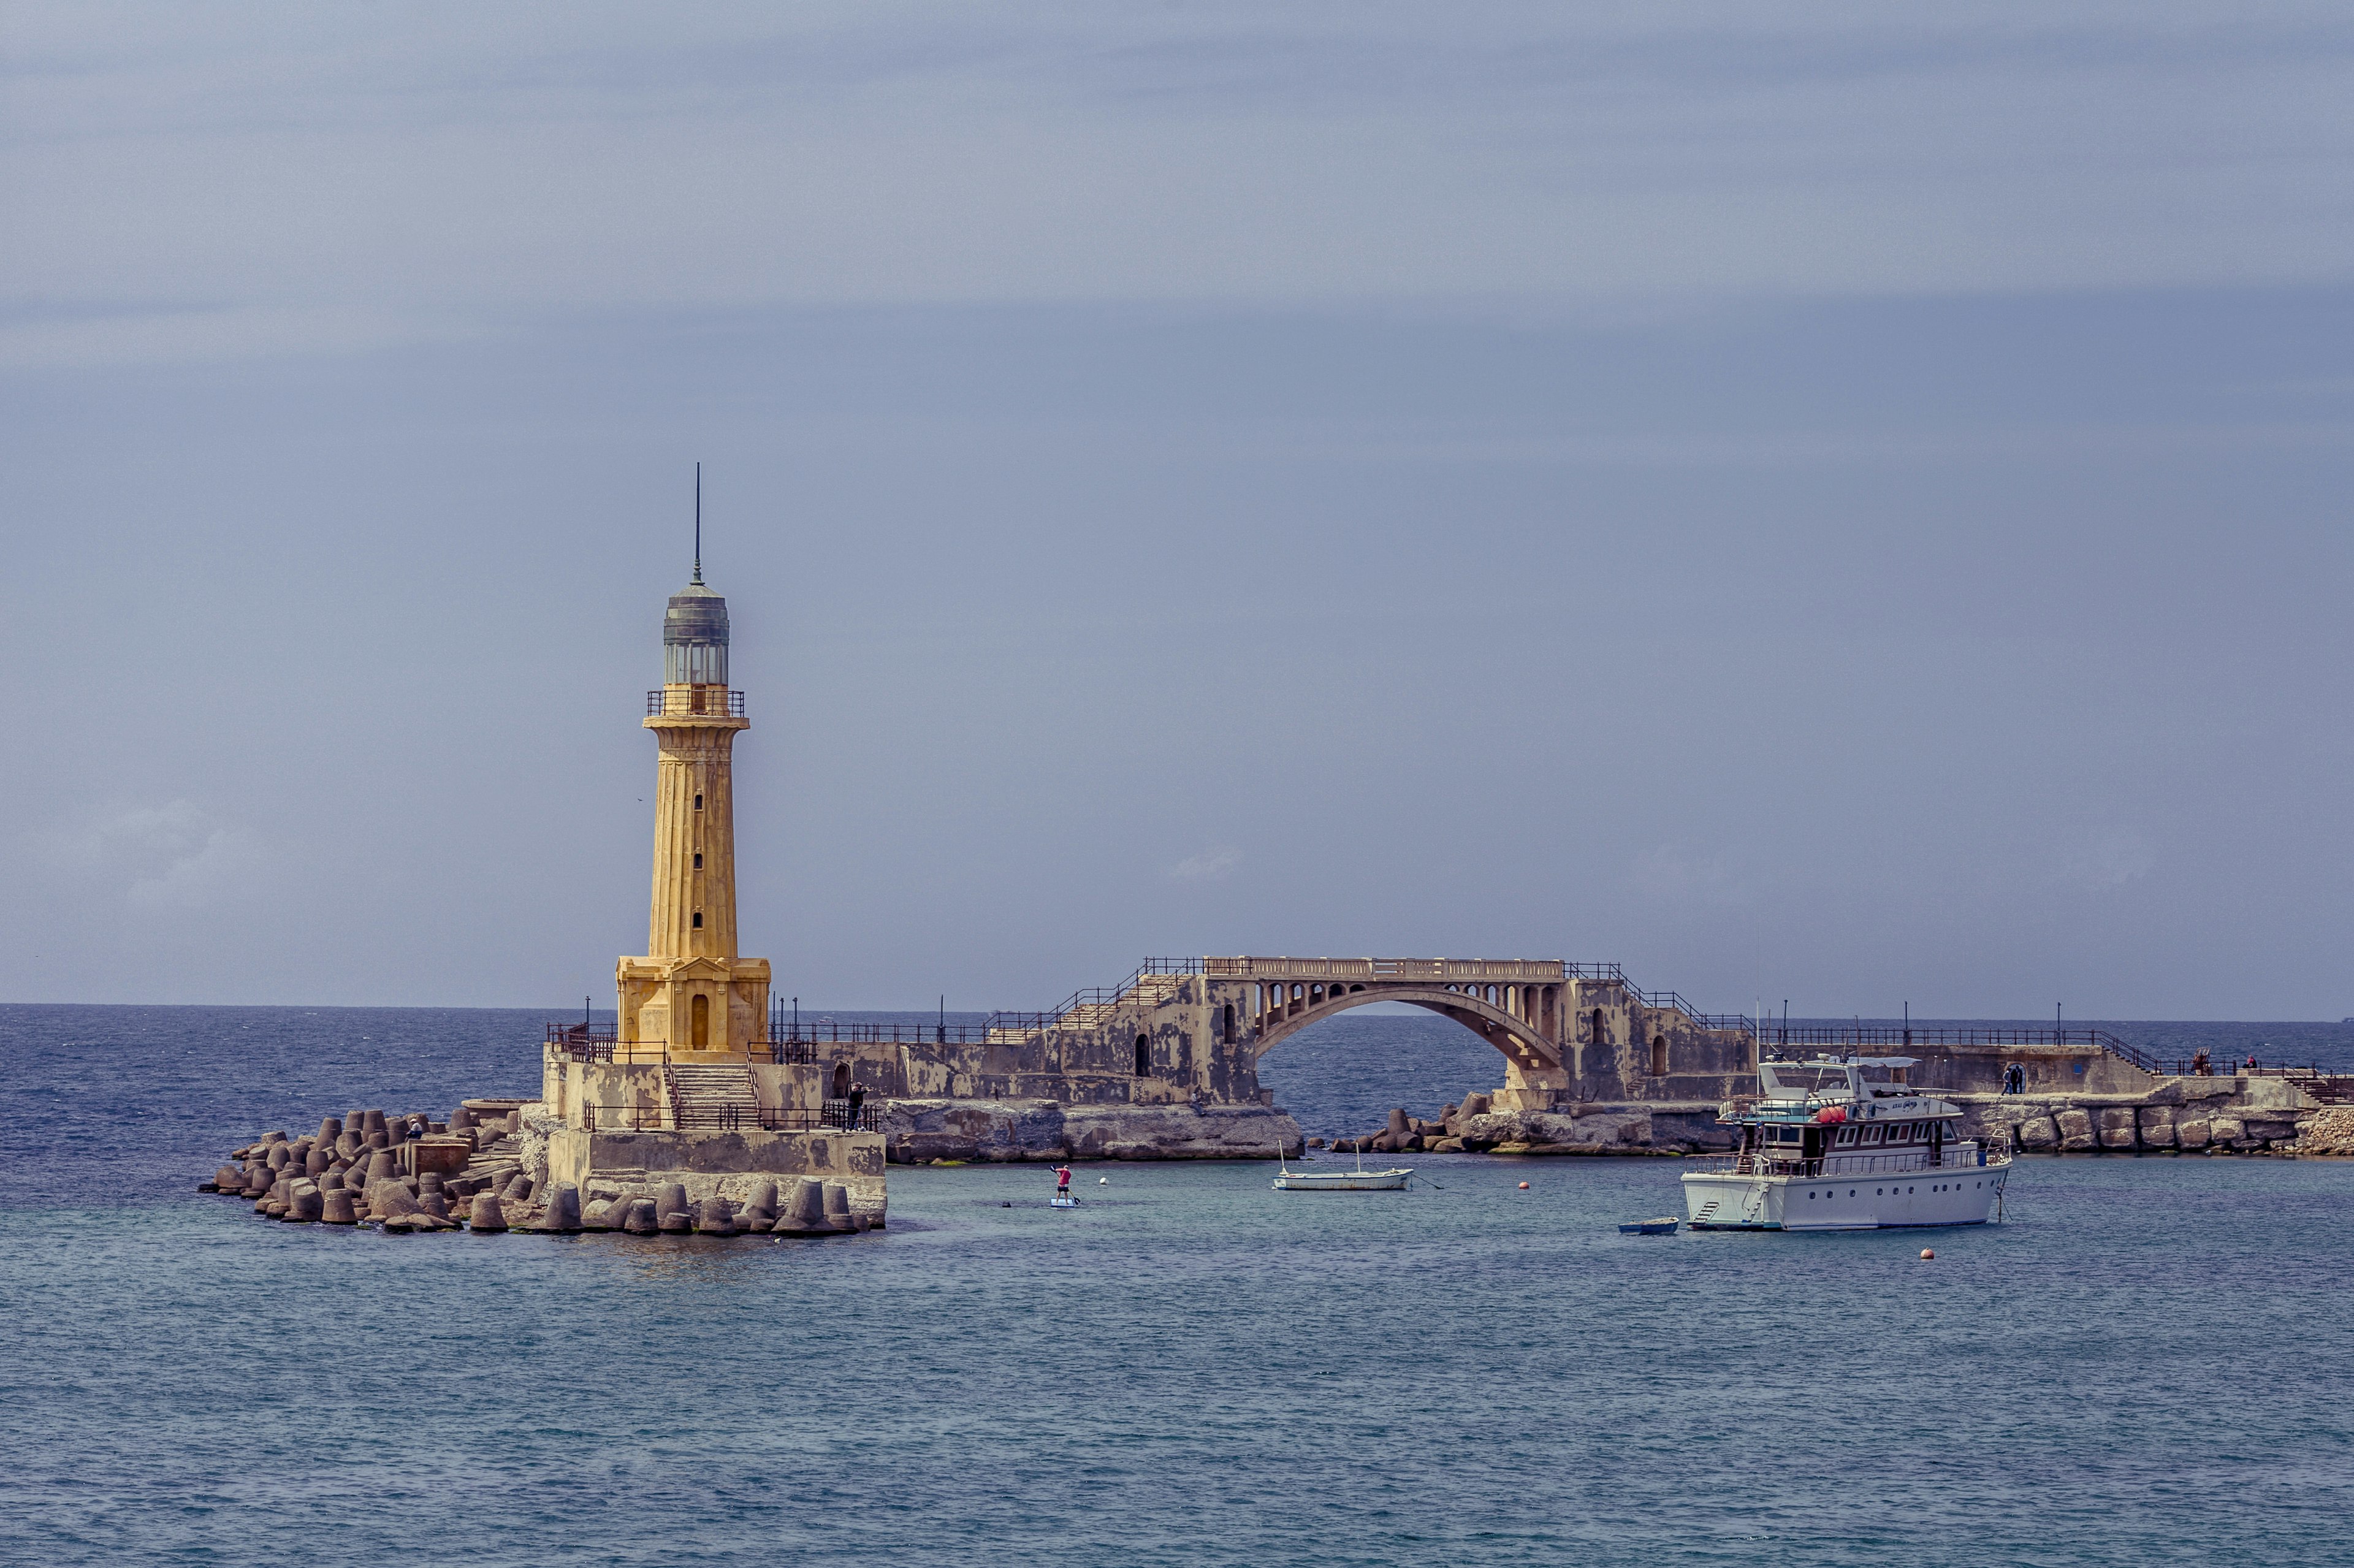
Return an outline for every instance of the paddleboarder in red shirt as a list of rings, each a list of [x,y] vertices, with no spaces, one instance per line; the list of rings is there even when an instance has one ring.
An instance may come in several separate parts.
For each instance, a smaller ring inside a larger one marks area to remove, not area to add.
[[[1058,1180],[1056,1197],[1066,1198],[1070,1195],[1069,1190],[1072,1174],[1071,1170],[1066,1166],[1059,1166],[1055,1170]]]

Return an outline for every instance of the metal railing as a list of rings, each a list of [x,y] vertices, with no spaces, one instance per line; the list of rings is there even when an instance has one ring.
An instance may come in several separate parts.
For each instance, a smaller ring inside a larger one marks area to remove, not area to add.
[[[1758,1027],[1755,1022],[1746,1015],[1716,1015],[1703,1013],[1674,991],[1659,992],[1647,991],[1629,986],[1628,994],[1647,1009],[1680,1012],[1703,1029],[1737,1032],[1755,1037]]]
[[[1148,980],[1220,972],[1210,966],[1231,960],[1207,959],[1149,959],[1115,988],[1083,988],[1052,1009],[1042,1012],[994,1012],[978,1030],[978,1042],[988,1043],[993,1032],[1030,1033],[1054,1028],[1081,1008],[1110,1009],[1134,999],[1141,1000]],[[1155,992],[1174,989],[1153,987]]]
[[[1559,960],[1497,960],[1435,959],[1304,959],[1286,957],[1228,957],[1200,959],[1201,971],[1215,978],[1300,980],[1313,980],[1487,981],[1504,983],[1559,981],[1571,967]]]
[[[745,694],[741,691],[711,686],[697,685],[682,687],[666,687],[647,691],[646,716],[745,716]]]
[[[614,1028],[550,1023],[545,1027],[544,1043],[574,1061],[590,1064],[613,1064],[618,1054],[622,1065],[671,1065],[674,1061],[672,1045],[665,1040],[620,1039]],[[745,1042],[741,1046],[750,1061],[779,1065],[810,1065],[816,1059],[813,1039],[770,1039]]]
[[[797,1052],[796,1061],[813,1060],[827,1046],[870,1044],[964,1044],[990,1043],[989,1026],[965,1023],[846,1022],[822,1018],[802,1020],[797,1026],[784,1023],[778,1044]]]
[[[2167,1076],[2166,1063],[2104,1030],[2090,1028],[2015,1028],[1979,1026],[1823,1024],[1787,1025],[1768,1021],[1760,1034],[1761,1044],[1840,1047],[1939,1045],[2092,1046],[2148,1072]]]
[[[1702,1174],[1780,1175],[1813,1177],[1908,1174],[1975,1169],[2009,1163],[2008,1145],[1971,1145],[1967,1139],[1941,1146],[1946,1158],[1933,1160],[1928,1147],[1907,1152],[1872,1154],[1830,1153],[1817,1159],[1786,1159],[1755,1153],[1687,1158],[1681,1168]]]

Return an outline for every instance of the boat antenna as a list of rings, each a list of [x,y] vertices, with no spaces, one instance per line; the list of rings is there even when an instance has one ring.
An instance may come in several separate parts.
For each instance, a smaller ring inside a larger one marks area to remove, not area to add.
[[[700,493],[701,465],[699,460],[695,464],[695,540],[693,584],[702,585],[700,559],[700,528],[701,519]]]

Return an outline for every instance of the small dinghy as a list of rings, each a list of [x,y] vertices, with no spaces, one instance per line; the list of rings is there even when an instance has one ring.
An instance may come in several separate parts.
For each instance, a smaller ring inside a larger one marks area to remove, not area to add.
[[[1659,1235],[1675,1234],[1681,1222],[1675,1215],[1638,1222],[1619,1224],[1618,1229],[1621,1234]]]
[[[1406,1189],[1412,1168],[1371,1171],[1363,1169],[1362,1150],[1358,1150],[1355,1170],[1326,1172],[1290,1172],[1282,1151],[1278,1149],[1278,1173],[1273,1181],[1274,1189],[1283,1191],[1394,1191]]]

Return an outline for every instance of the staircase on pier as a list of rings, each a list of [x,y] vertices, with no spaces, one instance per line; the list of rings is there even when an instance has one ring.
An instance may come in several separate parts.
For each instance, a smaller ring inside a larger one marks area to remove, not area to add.
[[[730,1064],[665,1065],[664,1073],[674,1128],[680,1131],[722,1131],[758,1130],[763,1125],[748,1065]]]

